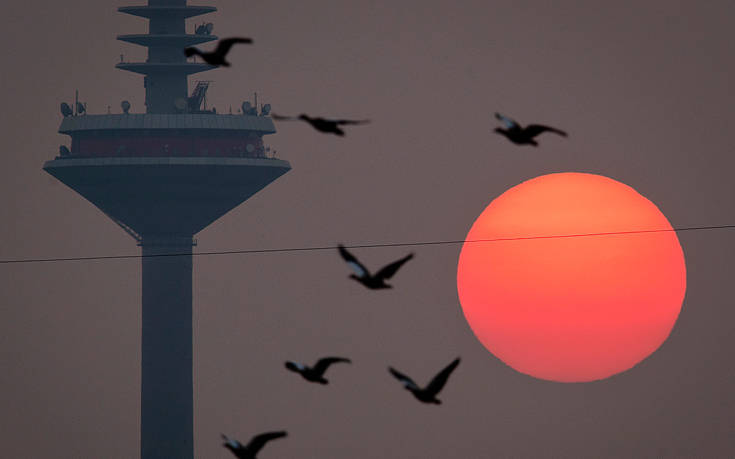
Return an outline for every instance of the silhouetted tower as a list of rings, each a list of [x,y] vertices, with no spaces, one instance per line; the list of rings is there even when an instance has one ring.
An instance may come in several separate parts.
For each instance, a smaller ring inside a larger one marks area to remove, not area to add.
[[[187,95],[187,76],[214,68],[207,64],[188,61],[183,54],[184,47],[215,40],[210,24],[196,26],[194,33],[186,33],[185,19],[216,11],[215,7],[186,5],[186,0],[150,0],[146,6],[122,7],[118,11],[149,19],[149,33],[142,35],[121,35],[117,39],[148,47],[148,60],[138,63],[121,62],[115,67],[144,75],[146,94],[146,114],[130,114],[130,103],[123,101],[121,114],[87,114],[83,104],[62,104],[63,120],[58,132],[71,136],[71,148],[60,147],[60,156],[44,164],[43,169],[90,201],[134,238],[142,248],[142,367],[141,394],[141,459],[193,459],[192,337],[192,236],[291,169],[289,163],[269,156],[261,138],[276,131],[268,114],[270,107],[266,104],[260,112],[248,102],[242,103],[242,114],[216,114],[201,107],[209,82],[199,82],[191,97]]]

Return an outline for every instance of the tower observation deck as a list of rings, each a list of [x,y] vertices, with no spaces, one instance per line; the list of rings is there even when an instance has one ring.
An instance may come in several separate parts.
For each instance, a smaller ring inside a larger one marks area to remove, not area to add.
[[[211,25],[197,27],[195,33],[186,33],[186,19],[216,11],[215,7],[187,5],[186,0],[149,0],[148,5],[121,7],[117,11],[149,19],[149,33],[141,35],[119,35],[118,40],[148,47],[147,61],[135,63],[121,62],[115,67],[144,75],[146,113],[130,113],[130,103],[122,101],[122,113],[90,114],[62,105],[63,120],[58,132],[70,136],[70,147],[62,146],[59,155],[44,164],[43,169],[91,202],[135,239],[142,250],[142,331],[141,412],[141,459],[167,458],[193,459],[192,310],[192,250],[195,234],[290,170],[289,162],[271,157],[262,137],[276,132],[266,104],[260,111],[246,102],[239,114],[219,114],[200,106],[209,82],[202,82],[188,95],[188,75],[216,68],[207,64],[189,61],[183,54],[184,47],[216,40]]]

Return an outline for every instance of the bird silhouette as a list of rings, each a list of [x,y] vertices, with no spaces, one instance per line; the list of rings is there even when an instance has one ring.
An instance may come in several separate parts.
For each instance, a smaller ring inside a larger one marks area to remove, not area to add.
[[[551,132],[562,136],[567,137],[567,133],[561,130],[551,127],[537,124],[533,124],[523,127],[514,120],[499,113],[495,113],[496,118],[505,124],[506,129],[500,128],[496,128],[494,132],[505,136],[512,142],[519,145],[529,145],[538,146],[538,143],[533,138],[544,132]]]
[[[223,446],[234,454],[238,459],[255,459],[257,454],[268,441],[287,436],[287,431],[275,431],[260,434],[252,438],[248,444],[244,446],[237,440],[229,439],[226,435],[222,434],[221,435],[224,441]]]
[[[323,384],[328,384],[328,380],[323,376],[326,371],[331,364],[340,362],[351,363],[350,359],[339,357],[326,357],[318,360],[314,366],[312,367],[299,363],[290,361],[285,362],[286,369],[299,373],[302,377],[308,381]]]
[[[281,121],[288,121],[301,120],[306,122],[311,125],[314,129],[324,133],[331,133],[340,136],[344,136],[345,132],[338,126],[349,125],[356,125],[369,123],[371,120],[355,120],[339,119],[335,120],[318,117],[311,117],[305,114],[302,114],[297,117],[283,116],[275,114],[271,114],[273,119]]]
[[[429,383],[425,388],[421,388],[410,378],[391,367],[388,368],[390,373],[400,381],[404,385],[405,389],[410,391],[419,401],[426,403],[441,404],[441,401],[435,397],[442,389],[446,383],[450,375],[460,362],[460,358],[457,358],[445,368],[438,373]]]
[[[351,274],[349,277],[359,282],[369,289],[383,289],[392,288],[392,286],[385,283],[385,279],[390,279],[404,263],[413,258],[414,254],[411,253],[404,257],[385,266],[373,275],[369,271],[363,264],[358,261],[356,257],[347,250],[341,243],[338,247],[340,255],[355,272],[355,274]]]
[[[204,52],[195,47],[189,47],[184,49],[184,54],[188,57],[195,55],[199,55],[207,63],[211,65],[229,67],[231,65],[225,58],[233,45],[239,43],[252,44],[253,40],[249,38],[234,37],[220,40],[215,50],[211,52]]]

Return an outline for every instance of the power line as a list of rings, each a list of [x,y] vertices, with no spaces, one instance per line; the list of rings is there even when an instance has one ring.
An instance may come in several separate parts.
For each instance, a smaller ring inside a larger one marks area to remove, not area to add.
[[[554,239],[619,235],[707,230],[722,229],[735,229],[735,225],[718,225],[716,226],[708,226],[686,227],[667,229],[639,230],[607,232],[588,233],[553,235],[545,235],[469,240],[450,240],[411,242],[372,243],[345,245],[346,248],[366,248],[399,247],[445,245],[471,243],[482,243],[547,239]],[[53,262],[86,261],[121,259],[131,259],[161,257],[183,256],[189,254],[175,253],[162,253],[164,254],[141,255],[120,255],[73,257],[13,259],[0,260],[0,264],[40,263]],[[195,252],[190,255],[194,256],[231,255],[238,254],[256,254],[336,250],[339,246],[313,246],[309,247],[302,247],[232,250],[223,251]]]

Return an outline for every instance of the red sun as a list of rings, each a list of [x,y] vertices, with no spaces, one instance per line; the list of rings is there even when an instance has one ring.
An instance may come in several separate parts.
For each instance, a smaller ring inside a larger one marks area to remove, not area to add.
[[[653,203],[628,186],[604,176],[580,173],[559,173],[538,177],[513,187],[491,202],[474,223],[461,250],[457,276],[458,294],[466,318],[477,337],[488,350],[517,371],[539,378],[562,382],[582,382],[602,379],[631,368],[655,351],[669,335],[680,311],[686,288],[686,273],[683,253],[676,234],[666,218]],[[616,232],[627,233],[562,237],[546,237]],[[513,240],[478,242],[471,241],[507,238]]]

